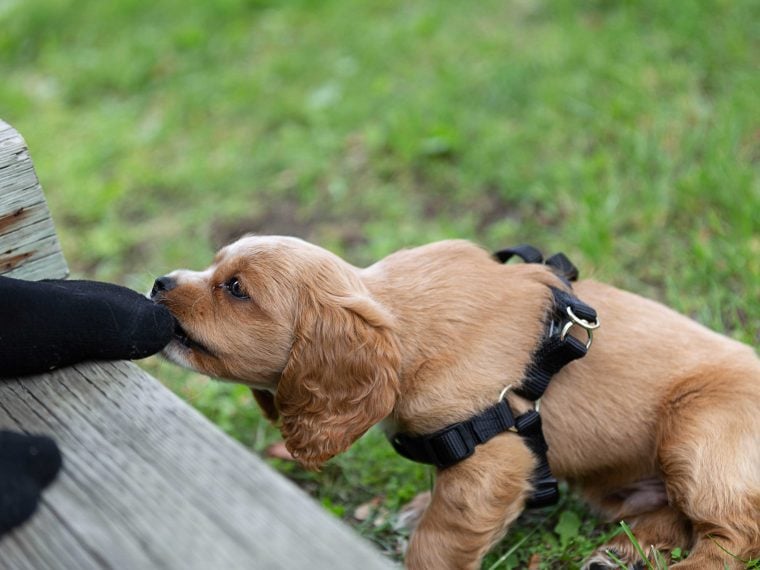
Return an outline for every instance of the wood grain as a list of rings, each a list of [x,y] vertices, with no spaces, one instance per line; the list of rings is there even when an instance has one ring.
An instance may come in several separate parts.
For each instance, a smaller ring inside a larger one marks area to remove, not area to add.
[[[54,483],[44,492],[40,508],[29,522],[0,539],[0,568],[14,570],[163,569],[202,570],[225,569],[387,569],[393,566],[337,519],[332,518],[308,496],[222,432],[145,372],[130,362],[87,363],[37,376],[0,382],[0,428],[53,435],[63,452],[64,468]],[[66,266],[25,143],[7,124],[0,122],[0,273],[30,279],[66,276]],[[25,255],[9,268],[2,265],[11,255]]]
[[[0,274],[32,280],[47,278],[65,278],[68,274],[68,269],[57,238],[54,226],[25,141],[10,125],[0,120]]]

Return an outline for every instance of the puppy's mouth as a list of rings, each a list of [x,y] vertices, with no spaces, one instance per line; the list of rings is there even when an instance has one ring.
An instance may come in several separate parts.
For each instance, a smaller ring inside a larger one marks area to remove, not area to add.
[[[175,317],[174,339],[176,342],[191,350],[199,351],[208,355],[213,356],[213,354],[206,346],[189,335],[176,318]]]

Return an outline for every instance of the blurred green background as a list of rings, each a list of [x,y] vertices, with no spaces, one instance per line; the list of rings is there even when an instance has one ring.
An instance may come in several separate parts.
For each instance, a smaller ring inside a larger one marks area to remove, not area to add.
[[[449,237],[470,238],[494,249],[521,242],[566,252],[585,273],[665,302],[709,326],[750,344],[760,343],[760,7],[755,0],[591,1],[285,0],[0,0],[0,115],[26,137],[74,274],[147,290],[154,277],[176,267],[204,268],[216,248],[246,232],[294,234],[314,241],[362,266],[398,248]],[[397,509],[418,491],[430,486],[431,472],[395,457],[380,435],[374,432],[317,476],[281,460],[275,464],[394,557],[403,545],[404,533],[392,526]],[[526,516],[484,567],[521,568],[533,553],[541,568],[571,568],[602,538],[593,519],[569,497],[557,512]],[[260,452],[278,436],[261,419],[245,388],[216,383],[153,359],[144,365],[235,437]],[[357,522],[355,507],[375,498],[370,515]]]

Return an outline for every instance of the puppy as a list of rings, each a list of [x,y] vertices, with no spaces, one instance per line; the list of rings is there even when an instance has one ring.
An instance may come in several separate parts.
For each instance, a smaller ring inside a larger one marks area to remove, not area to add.
[[[163,354],[172,361],[208,375],[248,384],[269,419],[278,419],[288,448],[306,467],[314,468],[345,449],[382,419],[390,433],[430,434],[495,405],[507,386],[519,387],[532,355],[544,334],[546,316],[554,303],[552,289],[571,290],[547,265],[501,264],[481,248],[464,241],[444,241],[395,253],[367,268],[358,269],[322,248],[291,237],[246,237],[220,250],[209,268],[200,272],[179,270],[157,279],[151,297],[169,308],[177,322],[175,337]],[[569,364],[553,377],[540,407],[552,473],[567,481],[610,521],[627,520],[641,544],[667,554],[676,547],[691,554],[672,569],[743,568],[728,552],[742,558],[760,554],[760,361],[752,348],[713,332],[657,303],[589,279],[572,286],[573,294],[597,310],[602,324],[586,357]],[[477,569],[482,558],[523,510],[537,459],[520,435],[507,431],[478,446],[468,459],[439,471],[431,501],[411,539],[406,561],[409,569]],[[608,547],[632,567],[640,561],[628,540],[619,536],[586,563],[586,568],[618,568],[604,553]],[[516,415],[533,408],[511,390],[505,395]]]

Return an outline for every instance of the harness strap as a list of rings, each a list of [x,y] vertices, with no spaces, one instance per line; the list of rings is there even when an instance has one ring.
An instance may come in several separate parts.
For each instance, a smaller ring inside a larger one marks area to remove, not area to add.
[[[510,430],[516,431],[516,423],[511,409],[505,399],[468,420],[454,424],[432,434],[420,436],[414,436],[404,433],[397,433],[391,439],[391,444],[399,454],[413,461],[435,465],[440,468],[445,468],[455,464],[472,455],[476,445],[484,443],[501,433]]]
[[[527,263],[543,263],[543,254],[536,248],[527,244],[523,244],[510,248],[506,248],[498,251],[493,255],[502,263],[507,263],[512,257],[517,256]]]
[[[432,434],[425,435],[395,434],[390,443],[399,454],[413,461],[435,465],[442,470],[471,456],[477,446],[506,431],[513,431],[520,435],[537,458],[538,463],[531,479],[533,493],[525,505],[530,508],[555,504],[559,497],[557,480],[552,476],[547,457],[548,446],[543,434],[541,419],[537,408],[515,417],[506,399],[502,398],[499,402],[467,420],[453,424]],[[568,363],[585,355],[591,343],[590,330],[598,326],[596,311],[571,294],[553,287],[554,307],[547,320],[547,332],[526,369],[523,383],[513,391],[518,395],[536,403],[542,397],[553,375]],[[543,263],[543,257],[539,250],[529,245],[523,245],[499,251],[494,256],[504,263],[516,255],[528,263]],[[578,270],[562,253],[551,256],[546,262],[566,281],[577,280]],[[575,323],[586,329],[590,340],[585,344],[566,332]]]
[[[560,252],[553,255],[546,260],[545,264],[553,269],[559,275],[568,281],[573,282],[577,280],[579,276],[579,271],[577,268],[563,253]]]
[[[538,508],[555,504],[559,497],[558,481],[551,472],[547,457],[548,447],[543,434],[541,417],[537,411],[531,410],[518,417],[516,421],[518,433],[523,437],[529,448],[538,459],[538,463],[531,478],[533,492],[526,502],[526,508]]]
[[[519,396],[535,402],[540,399],[546,390],[553,376],[563,367],[570,362],[584,356],[587,352],[587,346],[573,336],[567,335],[563,338],[559,329],[563,321],[567,321],[568,317],[567,308],[571,309],[575,315],[589,322],[597,321],[596,311],[589,306],[573,296],[559,289],[552,288],[555,300],[555,309],[549,324],[549,334],[539,347],[527,368],[523,382],[515,391]]]
[[[511,248],[507,248],[497,251],[494,255],[501,263],[505,263],[515,256],[520,258],[527,263],[543,263],[551,268],[561,277],[567,282],[572,282],[577,280],[579,276],[579,271],[575,265],[568,259],[566,255],[560,252],[551,256],[544,261],[542,253],[536,248],[527,244],[522,244]]]

